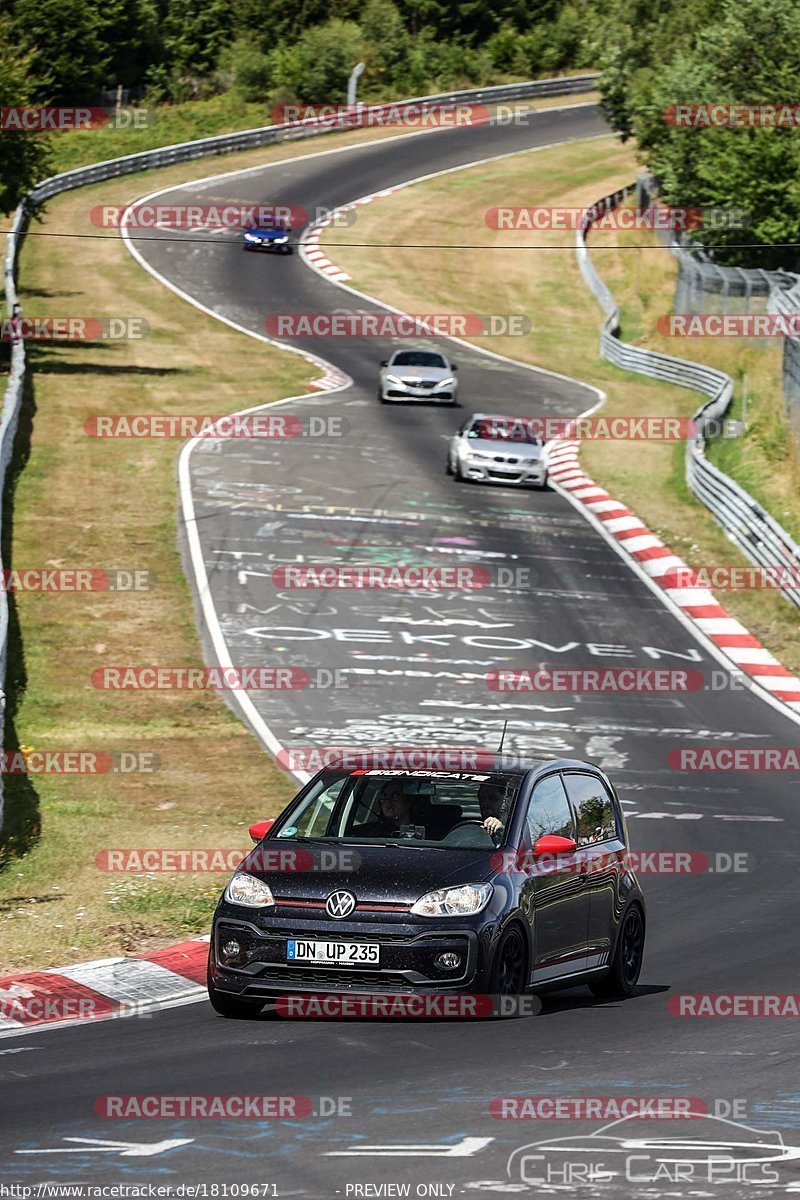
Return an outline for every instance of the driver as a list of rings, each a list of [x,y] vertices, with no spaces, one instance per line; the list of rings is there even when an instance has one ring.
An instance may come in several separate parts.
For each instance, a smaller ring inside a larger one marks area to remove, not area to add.
[[[506,793],[504,784],[487,779],[480,786],[478,790],[478,798],[482,820],[482,827],[491,835],[495,837],[503,831],[504,827]]]
[[[377,837],[398,835],[401,826],[411,824],[411,811],[412,799],[404,793],[402,783],[398,781],[390,781],[384,786],[380,799],[381,817],[354,828],[353,833],[367,837]]]

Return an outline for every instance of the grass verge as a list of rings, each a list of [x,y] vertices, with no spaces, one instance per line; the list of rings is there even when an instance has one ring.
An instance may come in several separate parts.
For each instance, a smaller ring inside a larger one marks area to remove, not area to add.
[[[621,371],[599,357],[600,310],[581,277],[574,254],[574,233],[490,231],[483,214],[494,205],[585,206],[633,179],[636,168],[633,152],[610,136],[531,153],[436,178],[398,191],[359,212],[359,238],[374,244],[363,248],[347,246],[348,230],[331,228],[324,239],[329,256],[351,275],[354,285],[405,311],[451,311],[466,312],[531,314],[533,329],[523,337],[492,338],[490,348],[509,357],[577,377],[608,392],[607,416],[689,416],[701,403],[696,393]],[[766,497],[777,518],[790,524],[800,512],[793,472],[779,482],[781,504],[763,463],[783,454],[780,437],[773,446],[774,406],[764,398],[779,395],[778,349],[710,339],[704,341],[661,337],[655,329],[658,317],[672,310],[676,264],[651,234],[604,231],[593,236],[591,250],[596,266],[622,307],[623,337],[649,347],[723,366],[741,385],[745,376],[751,400],[747,420],[759,419],[760,437],[722,444],[718,453],[753,463],[751,474],[761,479],[759,497]],[[745,562],[684,484],[682,443],[586,442],[581,455],[587,471],[640,516],[650,528],[689,563],[697,566]],[[796,610],[774,591],[719,593],[719,600],[791,669],[800,671],[800,623]],[[419,241],[419,211],[426,212],[425,239],[446,249],[404,249],[401,243]],[[463,251],[461,244],[482,247]]]

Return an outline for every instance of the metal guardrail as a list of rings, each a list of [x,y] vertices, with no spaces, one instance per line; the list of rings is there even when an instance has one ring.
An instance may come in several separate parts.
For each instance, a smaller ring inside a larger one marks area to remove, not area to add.
[[[787,409],[797,428],[800,423],[800,338],[787,336],[783,341],[782,387]],[[788,317],[796,317],[800,310],[800,278],[795,276],[791,288],[777,286],[770,292],[767,307],[769,312]]]
[[[16,209],[7,242],[4,270],[6,307],[9,316],[22,315],[16,288],[18,254],[30,217],[38,205],[62,192],[125,175],[213,156],[371,124],[380,125],[380,116],[389,116],[398,107],[478,103],[489,105],[515,100],[590,92],[594,89],[600,73],[587,73],[577,76],[541,80],[399,100],[390,104],[357,106],[358,116],[351,126],[334,125],[320,118],[309,118],[300,122],[272,125],[175,144],[104,161],[50,177],[31,189]],[[0,420],[0,495],[11,458],[26,377],[26,362],[24,341],[12,342],[11,360]],[[8,617],[6,593],[0,588],[0,719],[4,724]],[[3,789],[0,775],[0,829],[3,822]]]
[[[732,401],[734,381],[726,373],[704,365],[625,343],[620,338],[619,308],[613,296],[596,271],[589,255],[586,238],[594,222],[605,212],[623,202],[637,188],[635,183],[599,201],[588,211],[577,234],[576,254],[583,278],[607,315],[599,338],[601,355],[619,367],[697,391],[710,398],[693,415],[694,433],[686,442],[686,480],[693,494],[709,509],[731,539],[754,564],[786,571],[788,579],[800,577],[800,549],[785,529],[760,506],[742,487],[707,460],[705,453],[709,433],[718,431]],[[783,586],[780,591],[789,600],[800,608],[800,586]]]
[[[659,235],[663,244],[671,251],[678,264],[674,304],[675,313],[742,312],[746,314],[757,311],[795,317],[800,311],[800,276],[789,271],[723,266],[713,261],[709,253],[700,245],[688,245],[681,234],[664,231]],[[800,336],[787,336],[783,339],[782,388],[786,411],[792,419],[796,432],[800,435]],[[640,207],[645,208],[652,204],[658,191],[657,182],[646,170],[637,176],[637,198]]]

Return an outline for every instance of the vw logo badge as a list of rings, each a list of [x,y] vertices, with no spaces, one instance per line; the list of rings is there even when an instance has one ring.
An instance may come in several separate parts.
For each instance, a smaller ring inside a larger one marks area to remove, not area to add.
[[[354,895],[347,891],[336,891],[329,896],[326,901],[326,910],[329,916],[335,919],[342,919],[350,915],[356,907],[356,899]]]

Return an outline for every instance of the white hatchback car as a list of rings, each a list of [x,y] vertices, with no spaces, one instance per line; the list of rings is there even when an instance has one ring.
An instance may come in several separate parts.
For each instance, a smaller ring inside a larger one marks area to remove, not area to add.
[[[382,362],[379,379],[378,398],[383,403],[394,401],[424,401],[456,405],[458,385],[455,375],[457,367],[441,352],[425,349],[403,349],[395,352],[390,359]]]
[[[545,442],[533,435],[524,421],[497,414],[473,414],[450,440],[448,452],[447,473],[455,476],[457,480],[545,488],[548,481],[548,472]]]

